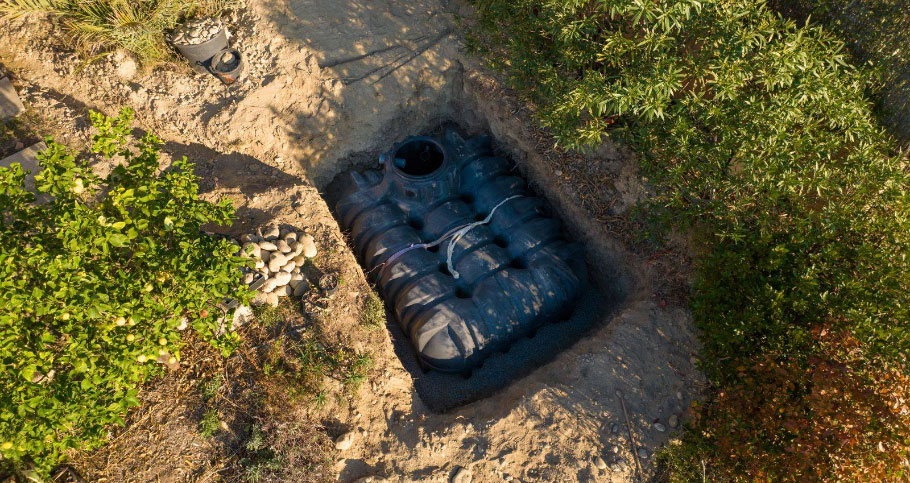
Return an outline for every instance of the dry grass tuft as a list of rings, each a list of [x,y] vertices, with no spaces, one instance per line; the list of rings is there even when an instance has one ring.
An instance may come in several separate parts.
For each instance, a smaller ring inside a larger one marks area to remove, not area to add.
[[[121,48],[135,55],[141,63],[150,64],[170,59],[174,55],[165,38],[166,32],[174,28],[185,19],[196,16],[216,16],[227,8],[236,7],[240,0],[4,0],[0,0],[0,15],[7,17],[16,17],[33,14],[46,14],[60,22],[69,34],[73,47],[82,52],[92,55]]]

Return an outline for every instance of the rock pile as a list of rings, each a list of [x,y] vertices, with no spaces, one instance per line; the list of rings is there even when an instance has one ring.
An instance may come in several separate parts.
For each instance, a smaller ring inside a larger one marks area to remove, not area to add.
[[[219,20],[208,17],[192,20],[191,21],[176,28],[170,37],[172,43],[184,45],[196,45],[201,44],[215,37],[224,28]]]
[[[313,236],[288,229],[280,229],[276,226],[269,226],[264,231],[243,235],[240,240],[242,244],[241,254],[255,260],[255,268],[245,269],[244,282],[252,286],[261,276],[264,280],[252,302],[253,306],[267,304],[277,307],[280,297],[290,296],[301,297],[309,287],[309,282],[301,271],[307,259],[317,256],[317,250]]]

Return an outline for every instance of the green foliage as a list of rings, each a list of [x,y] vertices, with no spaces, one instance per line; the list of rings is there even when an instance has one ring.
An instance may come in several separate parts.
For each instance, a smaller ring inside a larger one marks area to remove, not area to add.
[[[370,290],[370,291],[362,309],[361,324],[369,328],[375,328],[384,327],[386,316],[385,306],[382,300],[374,290]]]
[[[313,401],[320,405],[328,396],[326,385],[327,379],[333,379],[339,382],[343,391],[348,394],[355,392],[366,378],[369,370],[372,366],[372,360],[369,355],[348,348],[330,344],[323,337],[311,330],[302,330],[296,337],[276,341],[270,346],[262,366],[265,374],[281,385],[291,396]]]
[[[322,392],[324,388],[324,378],[328,376],[341,381],[346,389],[356,389],[365,377],[365,372],[370,366],[370,359],[367,355],[344,349],[328,346],[322,341],[310,334],[305,334],[300,340],[296,341],[287,356],[281,360],[285,367],[293,367],[293,378],[301,389],[308,394],[317,394]]]
[[[707,404],[701,405],[689,431],[682,436],[684,444],[671,446],[658,457],[672,470],[670,481],[719,481],[740,480],[763,481],[906,481],[908,468],[906,458],[910,449],[910,410],[907,405],[910,395],[910,370],[877,359],[864,350],[863,344],[846,333],[814,330],[810,336],[817,344],[807,362],[801,360],[806,354],[791,356],[764,354],[738,368],[735,379],[724,385]]]
[[[608,136],[620,137],[640,151],[642,173],[654,184],[656,193],[647,208],[651,216],[666,225],[703,232],[711,247],[700,262],[693,300],[694,318],[702,330],[707,373],[722,394],[735,387],[759,412],[706,411],[686,448],[700,457],[685,459],[697,475],[703,462],[728,469],[725,476],[776,480],[844,477],[843,468],[867,468],[884,459],[869,444],[857,444],[838,456],[836,439],[815,439],[801,447],[792,445],[808,430],[828,432],[859,413],[824,412],[807,399],[819,382],[811,377],[765,383],[747,372],[770,357],[792,370],[772,372],[783,379],[821,360],[833,363],[847,359],[850,377],[838,378],[872,394],[875,368],[887,367],[906,372],[910,340],[910,181],[907,162],[872,116],[865,90],[871,85],[867,74],[850,66],[842,44],[825,31],[810,25],[801,27],[770,12],[762,0],[474,0],[480,13],[480,27],[470,44],[504,72],[511,84],[535,103],[541,120],[565,147],[594,146]],[[879,440],[889,453],[910,454],[907,439],[896,436],[908,419],[873,413],[853,430],[867,442]],[[771,387],[791,391],[807,425],[774,426],[765,411],[775,399],[765,391]],[[826,352],[815,334],[821,331],[856,341],[865,358],[845,358],[841,352]],[[735,440],[721,441],[712,428],[711,414],[740,418]],[[816,466],[810,471],[787,457],[794,451],[814,456],[800,461]],[[760,471],[750,466],[759,454],[763,458]]]
[[[223,375],[219,374],[204,381],[201,386],[201,393],[202,397],[205,402],[211,402],[218,394],[222,389],[224,382]]]
[[[212,437],[220,429],[221,423],[220,417],[216,409],[210,408],[205,411],[199,425],[199,431],[202,436],[206,438]]]
[[[910,9],[906,0],[769,0],[770,4],[777,10],[800,21],[810,18],[838,34],[846,43],[859,62],[869,62],[880,79],[880,87],[873,92],[873,98],[878,102],[884,122],[906,146],[910,146]]]
[[[264,480],[270,472],[280,470],[283,465],[283,462],[279,455],[270,447],[261,426],[257,424],[252,426],[249,436],[244,445],[246,455],[240,459],[240,463],[244,470],[244,474],[245,480],[254,483]]]
[[[267,327],[273,327],[285,318],[281,308],[268,305],[261,305],[253,307],[254,313],[262,326]]]
[[[93,112],[92,120],[98,132],[93,138],[96,157],[122,159],[106,179],[97,178],[85,160],[52,141],[39,158],[41,172],[36,175],[37,196],[23,188],[24,173],[18,164],[0,170],[0,388],[0,448],[3,465],[18,468],[31,463],[45,473],[71,448],[92,448],[102,440],[110,423],[121,423],[126,410],[137,405],[138,386],[150,376],[161,372],[162,362],[179,362],[182,331],[189,327],[227,354],[238,339],[219,319],[232,320],[216,307],[227,296],[246,302],[250,296],[239,275],[244,259],[235,255],[236,245],[200,232],[201,223],[229,224],[233,211],[228,200],[213,204],[199,199],[192,165],[184,157],[159,173],[159,140],[151,133],[136,141],[128,137],[131,112],[125,111],[115,120]]]
[[[166,32],[175,28],[183,19],[195,16],[215,16],[225,9],[237,4],[236,0],[142,0],[138,1],[116,0],[0,0],[0,15],[19,16],[37,13],[49,14],[59,20],[70,35],[67,39],[73,41],[73,46],[92,54],[117,48],[122,48],[135,55],[140,61],[151,63],[172,58],[173,54],[165,38]]]

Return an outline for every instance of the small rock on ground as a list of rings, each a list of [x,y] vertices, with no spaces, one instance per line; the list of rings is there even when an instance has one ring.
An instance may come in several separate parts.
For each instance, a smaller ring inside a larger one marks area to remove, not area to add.
[[[41,169],[38,162],[38,153],[47,149],[47,145],[43,142],[40,142],[0,160],[0,168],[8,168],[13,163],[19,163],[23,170],[31,172],[25,178],[25,188],[29,191],[35,192],[35,183],[34,181],[35,175],[39,173]],[[3,105],[4,101],[2,92],[0,92],[0,117],[2,117]]]
[[[251,301],[251,305],[255,306],[259,306],[267,304],[267,294],[261,292],[257,292]]]
[[[305,235],[300,239],[299,243],[301,243],[303,247],[303,255],[307,258],[314,258],[317,254],[317,248],[313,237],[309,235]]]
[[[265,240],[270,241],[277,240],[280,236],[280,228],[274,225],[270,225],[262,232],[262,236]]]
[[[336,449],[343,451],[349,449],[353,445],[354,439],[354,432],[347,432],[338,437],[335,441],[335,445]]]
[[[244,305],[237,308],[233,314],[232,325],[232,329],[238,328],[245,323],[253,319],[253,313],[250,307]]]
[[[670,416],[668,422],[671,428],[675,428],[679,426],[679,421],[678,416],[674,414]]]
[[[658,422],[653,424],[654,429],[660,432],[664,432],[666,431],[666,427],[661,423]]]
[[[466,468],[462,467],[458,467],[454,473],[451,479],[451,483],[471,483],[473,476],[471,471]]]
[[[593,459],[593,462],[596,468],[600,470],[607,468],[607,465],[603,458],[599,456],[595,456]]]
[[[10,80],[6,77],[0,74],[0,121],[17,116],[25,110],[24,106]]]
[[[129,81],[133,79],[138,72],[138,65],[134,59],[124,52],[119,52],[114,55],[113,59],[116,65],[116,73],[122,80]]]

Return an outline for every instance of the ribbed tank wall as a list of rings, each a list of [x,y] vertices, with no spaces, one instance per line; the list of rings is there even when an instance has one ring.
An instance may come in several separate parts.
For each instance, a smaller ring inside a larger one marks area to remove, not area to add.
[[[535,331],[542,324],[563,320],[571,314],[573,303],[587,286],[587,276],[582,247],[566,239],[561,223],[547,214],[543,201],[533,194],[508,160],[492,155],[488,137],[478,137],[466,141],[452,131],[440,139],[411,137],[382,156],[383,170],[347,173],[336,213],[344,229],[349,231],[354,251],[412,343],[425,367],[446,372],[466,372],[480,365],[489,354],[507,349],[514,341]],[[453,242],[450,268],[448,255],[452,232],[487,218],[492,213],[488,223],[476,225]]]

